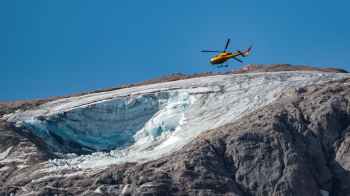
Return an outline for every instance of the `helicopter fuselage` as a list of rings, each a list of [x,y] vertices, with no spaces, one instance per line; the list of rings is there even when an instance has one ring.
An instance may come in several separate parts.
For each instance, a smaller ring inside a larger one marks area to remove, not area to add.
[[[225,62],[231,58],[241,55],[240,53],[233,54],[229,53],[222,53],[218,55],[215,55],[210,61],[210,62],[212,65],[217,64],[221,64]]]

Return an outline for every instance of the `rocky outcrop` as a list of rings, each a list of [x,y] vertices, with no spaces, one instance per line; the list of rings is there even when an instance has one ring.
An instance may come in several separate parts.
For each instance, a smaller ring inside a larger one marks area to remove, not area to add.
[[[276,64],[272,64],[268,66],[260,64],[254,65],[256,64],[249,64],[241,68],[232,71],[232,73],[237,74],[246,73],[250,73],[269,72],[290,71],[300,71],[304,70],[313,71],[318,71],[336,73],[347,73],[347,71],[341,69],[335,68],[320,68],[305,66],[297,65],[293,65],[278,63]]]
[[[15,126],[10,123],[0,120],[0,152],[7,152],[6,157],[0,157],[0,195],[9,195],[18,191],[20,186],[28,184],[33,178],[39,176],[32,171],[36,171],[41,168],[42,168],[41,163],[49,159],[50,158],[54,158],[55,156],[47,151],[47,148],[44,142],[42,141],[31,132],[27,130],[21,131],[15,128]]]

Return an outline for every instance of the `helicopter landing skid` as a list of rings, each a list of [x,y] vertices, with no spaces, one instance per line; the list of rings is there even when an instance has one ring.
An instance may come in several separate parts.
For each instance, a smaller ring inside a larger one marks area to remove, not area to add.
[[[228,67],[228,64],[223,66],[222,64],[220,66],[216,66],[219,68],[226,67]]]

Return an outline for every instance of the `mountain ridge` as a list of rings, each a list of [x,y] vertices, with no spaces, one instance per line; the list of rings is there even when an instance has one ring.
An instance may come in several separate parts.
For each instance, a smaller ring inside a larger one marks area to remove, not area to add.
[[[11,145],[10,156],[0,161],[0,180],[4,183],[0,187],[0,193],[6,195],[10,193],[40,195],[60,194],[69,195],[191,195],[323,195],[329,193],[333,195],[346,195],[349,189],[347,185],[350,180],[347,176],[350,167],[347,162],[349,155],[349,147],[350,98],[349,77],[320,84],[313,84],[284,90],[275,95],[277,100],[254,111],[246,114],[235,122],[226,124],[202,133],[182,149],[164,157],[140,163],[128,162],[112,165],[92,172],[81,168],[73,169],[68,167],[62,170],[46,172],[31,172],[47,170],[45,160],[52,159],[56,156],[47,150],[45,143],[30,130],[16,127],[10,123],[0,119],[0,132],[2,136],[0,148],[0,152],[5,152]],[[293,69],[293,66],[280,64],[271,66],[253,65],[246,66],[234,73],[251,72],[263,69],[270,70]],[[166,80],[201,76],[202,74],[187,76],[176,74],[167,76]],[[5,113],[21,108],[10,107],[1,112]],[[23,158],[27,160],[28,164],[16,161]],[[330,69],[343,74],[345,70]],[[159,78],[148,82],[165,81]],[[58,158],[54,163],[61,168]],[[20,155],[22,151],[28,153],[24,157]],[[315,74],[311,77],[324,77],[319,75]],[[33,109],[32,105],[26,109]],[[43,103],[39,101],[34,103]]]
[[[202,77],[220,75],[236,74],[253,73],[267,72],[286,71],[294,71],[303,70],[318,71],[334,73],[350,73],[342,69],[336,68],[318,68],[306,66],[277,63],[278,64],[272,64],[268,66],[260,64],[257,65],[253,64],[249,64],[243,67],[234,70],[230,72],[228,71],[222,73],[218,72],[217,73],[207,72],[199,74],[185,75],[187,74],[177,73],[152,79],[142,82],[134,84],[126,84],[108,88],[103,88],[99,90],[92,91],[80,93],[69,95],[61,96],[46,98],[18,101],[6,101],[0,102],[0,117],[7,113],[12,113],[21,108],[25,110],[33,108],[48,102],[53,101],[60,99],[79,96],[85,95],[87,94],[103,92],[133,87],[152,84],[165,82],[182,80],[186,79]]]

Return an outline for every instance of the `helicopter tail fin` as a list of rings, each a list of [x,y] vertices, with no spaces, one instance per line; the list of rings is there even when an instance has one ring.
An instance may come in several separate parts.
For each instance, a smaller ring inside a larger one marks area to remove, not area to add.
[[[249,53],[251,48],[252,48],[252,44],[246,52],[245,50],[246,55],[248,56]]]

